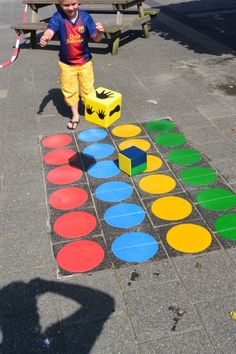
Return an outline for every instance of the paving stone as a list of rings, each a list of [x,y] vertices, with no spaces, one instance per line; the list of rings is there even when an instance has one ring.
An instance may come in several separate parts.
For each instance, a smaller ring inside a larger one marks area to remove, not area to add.
[[[236,248],[231,248],[227,250],[228,253],[232,259],[235,264],[236,264]]]
[[[70,354],[83,353],[99,354],[100,353],[120,353],[124,352],[128,354],[137,354],[138,352],[135,347],[135,340],[126,317],[121,315],[119,316],[113,315],[103,320],[76,323],[65,327],[65,335],[67,347]]]
[[[175,118],[174,119],[178,127],[183,129],[184,128],[194,128],[206,127],[210,125],[211,123],[204,115],[199,112],[199,113],[191,113],[186,111],[184,114],[175,114]]]
[[[201,128],[185,128],[183,129],[185,134],[190,142],[194,142],[194,144],[202,144],[209,143],[217,141],[223,141],[223,143],[226,139],[225,135],[218,129],[213,125],[212,124],[210,125],[209,123],[209,126]]]
[[[42,181],[43,183],[43,173],[41,165],[37,164],[34,169],[23,169],[22,171],[22,165],[17,166],[11,165],[11,168],[7,167],[4,172],[4,185],[8,187],[13,186],[17,184],[31,183],[34,181],[38,181],[39,185]]]
[[[178,273],[185,285],[188,293],[191,297],[194,303],[213,300],[216,298],[227,296],[236,291],[236,274],[228,257],[226,257],[224,251],[216,251],[209,254],[201,256],[196,256],[193,258],[187,258],[177,257],[172,259],[177,269]]]
[[[197,105],[198,110],[207,117],[212,120],[221,116],[226,115],[234,114],[234,109],[228,104],[224,102],[221,102],[217,101],[217,102],[205,104],[204,105],[202,104]]]
[[[231,183],[233,184],[229,183],[231,184],[229,185],[232,190],[236,193],[236,183]]]
[[[170,336],[162,338],[155,342],[148,342],[140,345],[140,349],[142,353],[155,354],[190,354],[188,353],[195,354],[208,354],[215,353],[214,349],[204,331],[194,331],[185,333],[180,333],[175,336]]]
[[[190,304],[180,282],[170,282],[169,283],[153,285],[147,288],[141,288],[134,290],[126,291],[124,294],[124,298],[127,309],[136,337],[139,342],[153,340],[171,334],[171,332],[176,332],[180,333],[184,331],[198,329],[200,326],[199,320]],[[179,320],[175,320],[177,316],[171,308],[182,308],[185,312],[184,316]]]
[[[14,208],[18,208],[25,205],[33,205],[45,202],[43,181],[39,179],[39,176],[35,176],[36,178],[26,183],[9,184],[7,185],[3,184],[2,199],[2,208],[6,208],[9,209]]]
[[[178,279],[177,275],[168,258],[156,261],[138,264],[122,268],[116,270],[120,285],[123,291],[130,289],[134,289],[142,287],[147,287],[164,282],[179,280]]]
[[[215,349],[217,353],[221,354],[226,353],[233,353],[235,350],[235,322],[230,316],[229,311],[235,311],[235,303],[236,299],[235,296],[230,296],[219,299],[216,299],[213,301],[195,305],[198,314],[205,328],[209,338]]]
[[[48,231],[47,220],[48,217],[46,208],[46,204],[39,204],[32,206],[25,206],[20,208],[10,209],[12,210],[3,209],[1,215],[4,220],[2,230],[2,234],[6,236],[7,235],[18,235],[16,234],[25,235],[32,235],[36,229],[37,233],[42,232]]]
[[[222,117],[215,119],[214,120],[214,124],[220,129],[224,131],[230,128],[235,128],[236,126],[236,116],[235,114],[233,115],[228,115],[230,116],[224,115]]]
[[[119,291],[118,284],[117,286],[112,270],[91,273],[90,275],[73,275],[73,277],[63,279],[64,287],[64,297],[60,299],[60,303],[61,313],[66,325],[76,323],[82,323],[101,319],[109,317],[114,311],[118,314],[123,312],[124,308]]]
[[[40,266],[44,264],[50,264],[54,262],[51,252],[50,247],[50,235],[44,232],[42,233],[33,233],[31,234],[23,233],[21,238],[19,234],[13,235],[8,235],[1,238],[1,253],[2,265],[7,269],[12,271],[15,269],[22,270],[26,270],[30,267],[35,267]],[[39,249],[41,250],[39,253]]]
[[[25,155],[21,153],[21,154],[18,155],[13,153],[12,154],[8,153],[8,158],[5,153],[4,156],[3,160],[4,168],[4,176],[6,172],[6,176],[9,174],[15,175],[22,172],[22,167],[27,165],[28,167],[30,166],[31,171],[25,169],[25,173],[23,175],[31,174],[32,176],[32,171],[36,172],[39,176],[42,170],[41,165],[41,158],[38,152],[39,151],[35,152],[35,154],[30,151],[25,150]]]
[[[66,132],[68,132],[67,125],[70,116],[66,117],[62,117],[56,112],[55,112],[48,114],[48,113],[41,117],[38,121],[38,134],[41,135],[55,134],[59,132],[61,133]]]
[[[153,98],[157,100],[158,104],[157,103],[156,110],[158,111],[165,112],[166,115],[171,115],[174,119],[176,114],[177,115],[184,114],[186,111],[190,113],[188,114],[194,113],[198,113],[198,111],[196,107],[187,99],[175,90],[173,89],[169,89],[167,90],[165,95],[164,96],[163,92],[160,92],[160,88],[157,88],[149,86],[149,89],[152,94]]]
[[[157,108],[155,104],[149,103],[147,99],[142,97],[134,97],[136,98],[131,98],[128,102],[128,108],[132,113],[135,118],[135,120],[144,121],[149,121],[153,119],[157,119],[166,116],[166,111],[162,108],[158,107]],[[149,96],[149,100],[156,100],[156,97]]]
[[[236,146],[233,144],[228,140],[224,141],[221,141],[221,144],[217,143],[219,142],[207,144],[195,144],[196,148],[200,151],[204,153],[210,161],[212,161],[235,158],[236,148]]]
[[[6,89],[0,89],[0,99],[4,99],[7,98],[8,92],[8,90]]]
[[[232,158],[234,159],[228,159],[217,161],[212,162],[212,164],[217,171],[225,178],[227,182],[232,183],[236,182],[236,158]]]
[[[38,146],[38,141],[37,136],[35,136],[36,131],[35,131],[33,126],[29,123],[29,129],[23,134],[22,134],[17,131],[9,131],[6,129],[4,133],[5,143],[4,142],[5,149],[4,154],[9,157],[14,154],[16,155],[25,154],[26,152],[30,153],[35,154],[39,153]],[[25,115],[26,119],[25,118],[25,123],[26,123],[33,119],[30,111],[28,115]],[[8,120],[11,121],[11,118]]]

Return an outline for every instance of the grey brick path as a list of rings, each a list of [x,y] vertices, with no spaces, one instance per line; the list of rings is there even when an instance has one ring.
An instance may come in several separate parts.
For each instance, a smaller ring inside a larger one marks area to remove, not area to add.
[[[61,279],[56,279],[56,267],[51,253],[50,238],[48,232],[48,216],[41,162],[39,139],[41,135],[66,131],[66,125],[69,113],[63,102],[58,83],[57,50],[54,43],[47,49],[30,50],[27,39],[23,44],[18,60],[12,65],[0,71],[0,267],[0,315],[1,337],[0,353],[9,354],[45,353],[144,354],[148,353],[185,354],[235,353],[236,347],[236,322],[230,318],[229,311],[236,311],[236,273],[235,248],[217,250],[203,255],[176,257],[137,266],[130,266],[115,271],[107,270]],[[145,121],[170,116],[185,133],[190,142],[208,158],[210,164],[220,172],[229,186],[236,192],[236,104],[235,95],[227,94],[223,87],[236,86],[235,32],[229,26],[236,11],[235,1],[159,1],[149,0],[146,5],[161,7],[162,11],[153,22],[149,40],[137,37],[120,47],[118,55],[113,57],[105,51],[105,45],[92,45],[95,65],[96,86],[102,86],[121,91],[124,96],[123,114],[120,122]],[[16,34],[9,29],[9,24],[18,21],[24,8],[20,0],[0,0],[0,63],[10,57]],[[134,269],[141,275],[129,287],[127,284]],[[185,311],[184,315],[176,320],[175,307],[182,307]],[[218,17],[218,24],[226,26],[224,32],[214,24]],[[85,122],[81,122],[81,129],[91,126]],[[161,275],[156,278],[152,277],[154,271]],[[50,13],[51,9],[43,9],[45,14]],[[197,262],[202,265],[201,269],[196,268]]]

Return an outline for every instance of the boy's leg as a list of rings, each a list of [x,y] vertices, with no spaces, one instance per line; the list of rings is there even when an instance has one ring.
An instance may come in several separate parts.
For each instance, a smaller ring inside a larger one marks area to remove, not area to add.
[[[70,121],[67,126],[70,129],[74,129],[76,128],[79,121],[78,104],[78,86],[77,67],[75,67],[59,62],[60,71],[61,87],[64,97],[66,104],[71,107],[72,113],[72,117]]]
[[[93,91],[94,91],[94,79],[93,64],[91,59],[90,61],[85,64],[79,68],[78,77],[79,77],[80,93],[82,100],[85,101],[87,95]]]

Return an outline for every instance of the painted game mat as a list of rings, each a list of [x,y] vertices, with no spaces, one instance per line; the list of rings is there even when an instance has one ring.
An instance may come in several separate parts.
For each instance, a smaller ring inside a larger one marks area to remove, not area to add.
[[[225,180],[209,164],[206,158],[189,143],[184,135],[170,118],[142,123],[138,122],[113,126],[108,129],[97,127],[77,132],[48,135],[41,138],[41,145],[51,230],[51,242],[60,277],[76,273],[83,273],[112,268],[119,268],[129,264],[134,264],[187,254],[196,254],[224,248],[234,247],[236,239],[236,196],[227,185]],[[131,177],[120,171],[117,163],[118,151],[134,145],[147,152],[147,169],[141,174]]]

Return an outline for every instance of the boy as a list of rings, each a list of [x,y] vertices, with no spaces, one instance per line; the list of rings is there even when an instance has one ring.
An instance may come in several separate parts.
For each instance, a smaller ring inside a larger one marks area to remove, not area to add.
[[[102,23],[97,23],[95,24],[90,14],[79,9],[78,0],[59,0],[60,9],[53,15],[46,30],[40,40],[40,46],[45,47],[47,43],[51,40],[55,32],[58,32],[60,41],[59,62],[61,86],[65,101],[72,111],[72,117],[67,126],[68,129],[76,129],[79,122],[78,103],[80,94],[83,100],[84,100],[87,95],[94,90],[94,79],[92,59],[87,42],[87,38],[92,38],[95,42],[99,42],[103,37],[104,29]],[[78,89],[79,85],[80,91]]]

